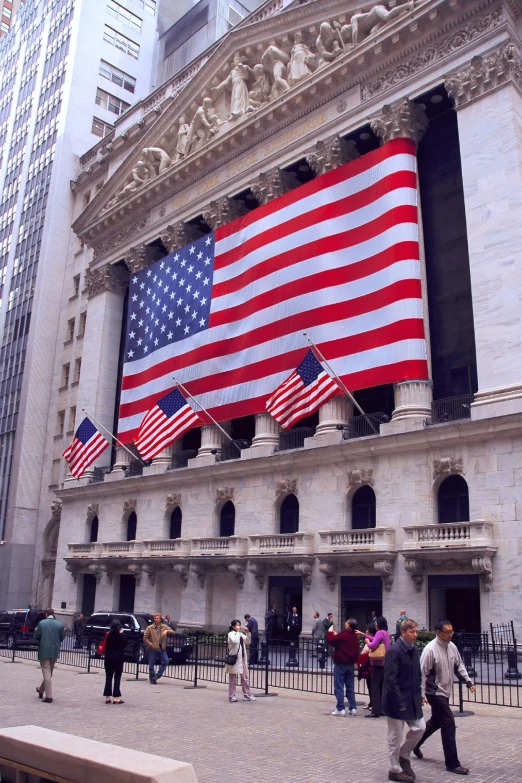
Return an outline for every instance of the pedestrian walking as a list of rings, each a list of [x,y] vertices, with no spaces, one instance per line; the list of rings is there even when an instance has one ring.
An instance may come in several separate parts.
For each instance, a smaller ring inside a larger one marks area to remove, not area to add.
[[[240,676],[244,701],[255,701],[255,697],[251,695],[249,684],[245,642],[246,638],[247,628],[241,625],[240,621],[236,619],[231,621],[227,639],[228,647],[228,654],[225,659],[225,671],[229,676],[229,702],[237,702],[236,692],[237,680],[238,675]]]
[[[385,659],[386,654],[391,644],[391,640],[388,631],[387,620],[383,617],[377,617],[375,623],[376,631],[373,637],[369,633],[356,632],[365,638],[368,646],[371,671],[371,697],[372,713],[364,717],[371,718],[380,718],[382,713],[381,709]]]
[[[120,685],[123,670],[126,641],[122,626],[119,620],[116,619],[111,622],[110,630],[105,640],[105,650],[104,665],[106,678],[104,692],[103,694],[106,698],[105,704],[111,704],[111,697],[112,695],[114,704],[122,704]]]
[[[143,639],[148,651],[149,681],[153,685],[157,684],[157,680],[162,677],[169,662],[168,656],[166,652],[167,640],[167,636],[175,633],[171,628],[161,621],[161,615],[156,613],[153,619],[153,623],[146,628]],[[155,666],[159,661],[159,667],[156,673]]]
[[[469,690],[474,693],[475,687],[463,663],[458,649],[452,641],[454,631],[450,620],[444,619],[436,623],[436,637],[424,649],[421,657],[422,689],[431,708],[431,717],[427,722],[425,734],[413,749],[414,754],[422,760],[423,754],[420,748],[428,738],[440,729],[446,769],[456,774],[467,775],[470,770],[462,765],[459,759],[456,742],[456,728],[454,716],[449,704],[453,689],[453,676],[455,672],[458,678],[466,683]]]
[[[39,698],[48,703],[53,703],[52,677],[55,665],[59,657],[61,641],[65,638],[65,630],[63,625],[55,618],[53,608],[45,609],[46,618],[37,625],[33,635],[38,641],[38,658],[42,672],[43,680],[40,686],[36,688]]]
[[[326,617],[322,622],[323,630],[323,639],[325,639],[328,632],[333,623],[333,615],[332,613],[328,613]]]
[[[356,715],[357,711],[354,683],[354,667],[359,655],[359,643],[355,632],[358,624],[355,619],[348,619],[345,624],[345,630],[338,634],[332,625],[326,635],[326,641],[335,649],[332,656],[334,664],[334,692],[336,699],[336,707],[332,715],[345,716],[345,702],[344,697],[345,691],[348,702],[349,714]]]
[[[266,612],[264,617],[265,621],[265,629],[267,641],[268,644],[272,644],[273,637],[276,629],[277,629],[277,614],[275,605],[273,604],[267,612]]]
[[[320,618],[320,614],[318,612],[314,612],[313,614],[311,634],[312,640],[312,649],[311,656],[315,658],[317,651],[317,644],[322,640],[323,636],[323,631],[322,622]]]
[[[388,732],[389,767],[388,779],[402,783],[414,783],[415,774],[411,766],[411,753],[425,729],[422,707],[421,674],[419,652],[415,644],[417,636],[417,623],[409,618],[401,624],[401,638],[390,647],[385,657],[382,711],[387,718]],[[409,727],[403,741],[404,723]]]
[[[259,638],[258,621],[249,614],[244,614],[245,626],[250,634],[250,642],[249,665],[258,664],[259,644]]]
[[[401,625],[404,620],[408,619],[405,609],[401,609],[400,612],[398,620],[396,622],[396,627],[395,642],[396,640],[397,642],[401,635]]]
[[[83,623],[84,617],[82,613],[80,612],[74,621],[73,626],[75,637],[75,641],[74,648],[79,649],[83,648]]]

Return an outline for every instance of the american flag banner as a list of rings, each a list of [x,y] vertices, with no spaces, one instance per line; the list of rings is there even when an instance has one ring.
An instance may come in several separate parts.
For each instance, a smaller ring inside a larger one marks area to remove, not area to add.
[[[65,449],[62,455],[68,463],[71,474],[78,479],[82,476],[87,467],[93,463],[98,456],[109,446],[109,443],[86,416],[76,431],[71,445]]]
[[[336,394],[341,394],[342,390],[339,385],[322,366],[316,357],[312,349],[308,349],[305,357],[293,373],[276,390],[266,403],[266,409],[279,423],[283,429],[289,428],[300,419],[311,414]]]
[[[131,277],[118,436],[124,443],[134,440],[144,415],[173,386],[173,374],[217,421],[264,412],[267,400],[302,359],[305,329],[337,376],[352,390],[410,379],[428,378],[422,307],[418,237],[416,153],[413,141],[397,138],[379,149],[319,177],[178,250]]]
[[[136,442],[136,447],[144,460],[150,460],[170,444],[176,440],[192,427],[205,423],[196,413],[183,395],[178,389],[175,389],[160,399],[145,416],[141,425]]]

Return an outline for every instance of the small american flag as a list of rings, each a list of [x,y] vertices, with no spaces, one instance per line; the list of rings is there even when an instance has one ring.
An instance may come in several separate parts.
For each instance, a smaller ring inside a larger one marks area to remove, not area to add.
[[[327,373],[310,348],[305,357],[296,369],[275,391],[266,404],[266,409],[280,424],[283,429],[287,429],[300,419],[313,413],[333,396],[343,392],[337,382]]]
[[[193,427],[205,423],[192,408],[180,391],[176,388],[157,402],[146,415],[142,421],[136,442],[136,447],[145,461],[151,459],[173,442],[182,436],[184,432]]]
[[[71,444],[62,454],[69,466],[70,473],[78,479],[82,476],[87,467],[92,464],[95,460],[109,445],[109,443],[86,416],[74,434],[74,438]]]

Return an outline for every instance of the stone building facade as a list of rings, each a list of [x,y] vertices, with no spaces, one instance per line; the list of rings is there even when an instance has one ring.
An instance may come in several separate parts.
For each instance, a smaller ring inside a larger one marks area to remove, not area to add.
[[[74,221],[73,231],[89,249],[81,298],[88,305],[77,405],[110,430],[115,420],[120,375],[122,323],[129,275],[235,217],[394,138],[413,138],[418,148],[422,280],[430,378],[356,393],[367,415],[359,418],[347,398],[335,398],[320,409],[318,419],[287,437],[267,414],[223,424],[241,444],[240,455],[228,452],[216,427],[202,427],[200,437],[174,444],[141,470],[120,447],[109,462],[108,451],[79,482],[68,477],[56,494],[53,518],[60,519],[52,601],[66,615],[79,609],[163,611],[182,627],[222,629],[247,610],[261,621],[269,604],[275,603],[279,614],[296,604],[307,620],[313,612],[356,615],[362,623],[373,609],[394,619],[402,607],[425,628],[447,613],[457,628],[472,630],[510,619],[521,629],[522,475],[522,341],[518,255],[520,236],[521,4],[516,0],[468,2],[433,0],[365,6],[361,13],[350,0],[283,3],[270,0],[230,32],[217,47],[163,84],[119,126],[109,144],[100,143],[85,158],[73,185],[77,203],[102,171],[109,173],[103,188]],[[240,63],[248,64],[256,76],[247,77],[248,99],[244,106],[236,93],[216,89]],[[143,154],[150,147],[159,152],[143,174]],[[50,513],[42,492],[42,523]]]

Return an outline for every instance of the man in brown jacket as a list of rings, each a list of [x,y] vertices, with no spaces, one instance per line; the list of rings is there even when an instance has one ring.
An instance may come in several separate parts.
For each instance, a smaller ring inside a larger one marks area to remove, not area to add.
[[[143,639],[148,651],[149,677],[150,684],[156,684],[158,679],[162,676],[169,662],[169,659],[166,650],[168,635],[174,635],[175,631],[166,624],[161,622],[161,615],[158,613],[154,615],[152,624],[147,627]],[[155,666],[159,659],[159,670],[155,673]]]

